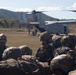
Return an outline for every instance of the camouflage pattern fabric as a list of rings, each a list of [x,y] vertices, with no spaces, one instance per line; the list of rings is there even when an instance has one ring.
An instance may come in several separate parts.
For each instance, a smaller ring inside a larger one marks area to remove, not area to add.
[[[37,64],[39,67],[40,71],[40,75],[51,75],[52,73],[50,69],[50,65],[49,67],[48,62],[38,62]]]
[[[19,58],[18,60],[13,59],[9,59],[2,61],[0,61],[0,74],[3,75],[40,75],[39,68],[36,63],[30,62],[32,61],[27,61],[23,59]]]
[[[67,54],[71,56],[72,58],[72,68],[73,70],[76,69],[76,50],[70,50]]]
[[[40,74],[38,65],[37,64],[30,61],[26,61],[22,59],[19,59],[18,61],[21,67],[21,69],[23,73],[23,74],[28,75],[39,75]]]
[[[47,41],[51,41],[52,37],[52,35],[48,32],[45,32],[41,33],[39,37],[42,42],[42,40]]]
[[[21,51],[22,55],[32,55],[32,49],[31,49],[26,45],[21,45],[23,46],[19,46],[19,47]]]
[[[14,59],[7,59],[9,60],[1,61],[0,62],[0,75],[19,75],[20,73],[20,68],[18,62]]]
[[[23,65],[24,67],[24,70],[27,74],[40,75],[40,70],[38,64],[37,66],[38,60],[36,59],[37,58],[32,55],[22,55],[21,60],[24,60],[22,61],[26,63]],[[18,61],[22,64],[23,64],[20,60]],[[22,67],[22,68],[23,68],[23,67]]]
[[[22,57],[21,58],[26,61],[31,61],[29,62],[36,63],[38,61],[35,56],[31,55],[22,55]]]
[[[31,63],[33,63],[33,64],[35,63],[38,67],[39,68],[39,73],[38,73],[39,75],[51,75],[50,66],[48,65],[48,62],[40,62],[33,56],[32,55],[24,55],[22,57],[23,60],[31,62]],[[40,74],[39,73],[40,73]]]
[[[59,69],[66,73],[69,73],[67,72],[71,71],[72,67],[72,59],[69,55],[65,54],[61,54],[63,55],[60,55],[52,59],[50,63],[50,68],[54,73],[54,69],[55,70]]]
[[[8,47],[6,45],[7,39],[6,35],[2,34],[0,34],[0,62],[2,59],[2,55],[3,51]]]
[[[55,57],[62,54],[67,54],[67,51],[68,53],[71,49],[68,47],[66,47],[62,46],[54,50],[53,54],[54,56]]]
[[[53,49],[63,46],[61,44],[61,40],[62,36],[58,35],[53,35],[52,40],[52,46],[55,48]]]
[[[5,49],[2,55],[2,59],[5,60],[11,58],[16,59],[20,57],[21,57],[21,52],[19,48],[15,47],[10,47],[6,49]]]
[[[76,60],[76,50],[71,50],[66,54],[69,54],[72,58]]]
[[[75,49],[76,41],[76,36],[74,35],[65,35],[67,36],[63,36],[61,40],[62,45],[68,47],[72,49]]]
[[[39,48],[36,54],[36,57],[39,61],[44,62],[49,62],[53,57],[53,49],[51,45],[50,45],[46,48],[45,48],[42,46]]]
[[[8,46],[3,46],[5,47],[0,48],[0,62],[2,59],[2,55],[4,51],[7,47]]]

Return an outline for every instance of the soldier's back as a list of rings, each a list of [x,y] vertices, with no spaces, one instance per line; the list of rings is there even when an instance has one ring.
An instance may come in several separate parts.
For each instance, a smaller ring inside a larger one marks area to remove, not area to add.
[[[50,44],[47,48],[45,48],[42,46],[39,48],[36,54],[36,58],[40,61],[42,62],[46,62],[52,59],[53,57],[53,48]]]

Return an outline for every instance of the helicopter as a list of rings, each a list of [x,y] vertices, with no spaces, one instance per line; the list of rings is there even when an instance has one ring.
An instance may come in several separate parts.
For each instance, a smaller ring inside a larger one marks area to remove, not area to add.
[[[32,12],[33,20],[35,21],[28,23],[32,25],[33,25],[41,32],[47,31],[52,33],[57,34],[57,33],[60,34],[66,34],[70,33],[70,31],[68,27],[68,25],[75,24],[76,24],[76,20],[72,20],[58,21],[44,21],[43,17],[42,12],[46,12],[44,11],[37,11],[33,10]]]

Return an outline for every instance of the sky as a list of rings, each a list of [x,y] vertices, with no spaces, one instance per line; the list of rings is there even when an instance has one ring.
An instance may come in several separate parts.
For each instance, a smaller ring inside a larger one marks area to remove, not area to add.
[[[0,0],[0,9],[6,9],[12,11],[19,12],[17,11],[21,12],[19,11],[26,12],[34,10],[40,11],[44,11],[46,12],[42,12],[49,16],[56,18],[63,19],[76,19],[76,12],[64,11],[65,10],[76,10],[76,0]]]

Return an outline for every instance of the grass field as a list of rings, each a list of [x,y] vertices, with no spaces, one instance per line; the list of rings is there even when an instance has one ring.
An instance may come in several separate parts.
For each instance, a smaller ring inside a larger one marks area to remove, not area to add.
[[[70,32],[74,34],[76,34],[76,25],[69,25]]]

